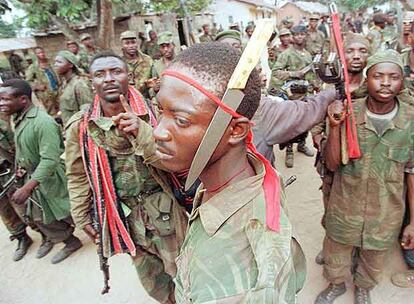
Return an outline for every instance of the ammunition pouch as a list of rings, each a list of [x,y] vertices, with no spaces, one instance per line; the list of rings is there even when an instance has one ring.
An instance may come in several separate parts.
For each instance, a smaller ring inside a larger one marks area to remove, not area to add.
[[[158,232],[160,236],[167,236],[175,233],[175,230],[172,207],[173,209],[173,200],[169,195],[162,191],[159,191],[146,197],[142,200],[143,204],[143,208],[145,212],[148,216],[149,224],[153,226]]]

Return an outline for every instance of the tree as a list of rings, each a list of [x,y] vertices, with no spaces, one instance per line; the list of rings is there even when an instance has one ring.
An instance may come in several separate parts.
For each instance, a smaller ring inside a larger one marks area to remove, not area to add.
[[[368,8],[371,7],[382,4],[387,1],[383,0],[341,0],[337,2],[342,6],[346,8],[350,11],[355,11]]]
[[[11,38],[16,37],[16,28],[15,24],[9,24],[5,22],[0,18],[0,38]]]
[[[150,1],[147,7],[151,10],[158,12],[173,12],[179,14],[180,16],[184,16],[184,12],[182,7],[180,4],[180,0],[154,0]],[[213,0],[186,0],[185,5],[188,13],[190,14],[199,13],[211,4]]]

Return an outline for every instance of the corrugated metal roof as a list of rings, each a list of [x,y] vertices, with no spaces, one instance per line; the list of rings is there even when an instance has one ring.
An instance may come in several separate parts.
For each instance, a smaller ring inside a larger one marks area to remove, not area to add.
[[[299,1],[295,2],[287,1],[283,1],[279,3],[278,7],[281,8],[287,4],[290,3],[296,6],[302,10],[311,13],[318,13],[320,14],[325,13],[329,13],[329,11],[328,7],[319,3],[315,2],[311,2]]]
[[[16,50],[34,48],[36,45],[34,38],[30,37],[25,37],[23,38],[10,38],[0,39],[0,52],[6,52],[12,50]]]

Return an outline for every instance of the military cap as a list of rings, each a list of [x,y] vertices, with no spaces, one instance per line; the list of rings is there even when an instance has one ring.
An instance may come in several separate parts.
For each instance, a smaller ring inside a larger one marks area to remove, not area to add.
[[[294,34],[299,33],[307,33],[307,27],[303,25],[297,25],[291,28],[291,32]]]
[[[158,45],[173,43],[173,34],[171,32],[167,31],[165,32],[163,32],[158,35],[158,42],[157,40]]]
[[[57,52],[59,53],[56,55],[59,56],[65,59],[77,67],[78,63],[78,58],[72,52],[65,50]]]
[[[320,18],[321,17],[317,14],[312,14],[309,18],[309,20],[319,20]]]
[[[402,71],[404,71],[404,65],[400,55],[398,52],[392,49],[386,49],[388,50],[384,50],[376,52],[375,54],[368,58],[367,65],[364,70],[363,73],[364,76],[367,77],[368,70],[377,64],[386,62],[393,63],[397,65],[401,68]]]
[[[282,36],[286,35],[290,35],[292,34],[290,30],[286,28],[282,28],[284,29],[281,29],[279,33],[279,37]]]
[[[137,36],[135,32],[133,31],[128,30],[123,32],[122,32],[120,36],[120,40],[122,41],[124,39],[137,39]]]
[[[225,38],[231,38],[239,40],[241,42],[242,42],[241,39],[240,32],[236,30],[226,30],[228,31],[223,31],[217,34],[215,41],[219,41]]]
[[[89,33],[83,33],[82,35],[81,33],[79,40],[81,41],[85,40],[92,37],[91,36]]]
[[[414,11],[406,11],[405,13],[404,11],[403,18],[403,22],[406,23],[410,23],[414,22]]]

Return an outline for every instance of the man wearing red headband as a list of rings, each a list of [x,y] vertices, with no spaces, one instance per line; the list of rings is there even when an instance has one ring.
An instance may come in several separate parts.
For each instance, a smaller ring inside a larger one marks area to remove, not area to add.
[[[225,44],[210,43],[196,45],[180,54],[163,74],[160,90],[157,96],[161,111],[158,125],[154,131],[156,143],[156,153],[164,167],[173,172],[182,172],[191,167],[193,160],[207,130],[218,122],[212,119],[216,111],[224,111],[233,117],[220,139],[217,147],[199,177],[202,183],[196,195],[187,233],[177,261],[176,292],[176,303],[242,303],[294,303],[297,291],[302,287],[303,279],[302,272],[295,268],[292,250],[300,248],[292,236],[292,227],[283,208],[284,196],[279,177],[266,159],[257,152],[252,144],[250,121],[258,107],[261,95],[260,78],[256,69],[252,72],[243,91],[244,96],[236,112],[221,101],[240,57],[240,52]]]

